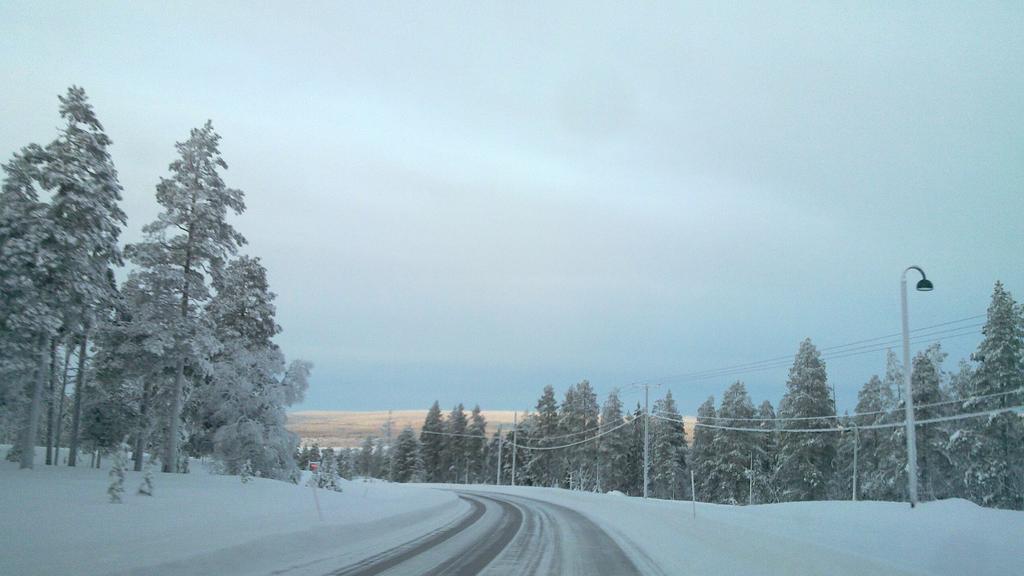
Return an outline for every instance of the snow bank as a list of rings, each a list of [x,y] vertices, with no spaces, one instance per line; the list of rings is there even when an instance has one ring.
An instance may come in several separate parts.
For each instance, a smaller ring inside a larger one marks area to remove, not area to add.
[[[634,557],[645,572],[675,574],[899,574],[1000,575],[1021,573],[1024,567],[1024,512],[986,509],[964,500],[929,501],[912,510],[907,504],[880,502],[808,502],[750,506],[731,506],[697,503],[694,519],[691,503],[574,492],[558,489],[473,486],[473,490],[495,490],[557,503],[580,511],[605,528]]]
[[[107,470],[39,466],[34,470],[19,470],[13,462],[0,463],[0,574],[153,574],[259,574],[274,571],[300,574],[325,572],[376,551],[392,547],[453,520],[467,509],[452,493],[380,482],[345,482],[343,493],[317,491],[325,521],[318,520],[311,487],[255,478],[243,485],[238,477],[209,475],[195,467],[190,475],[154,473],[155,496],[136,496],[142,473],[128,471],[123,504],[110,504],[106,494]]]

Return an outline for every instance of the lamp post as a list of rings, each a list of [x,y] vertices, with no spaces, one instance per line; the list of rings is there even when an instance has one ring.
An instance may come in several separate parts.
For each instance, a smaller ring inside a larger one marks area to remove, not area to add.
[[[925,292],[933,290],[933,284],[927,278],[923,270],[917,266],[910,266],[901,273],[901,300],[904,377],[905,401],[905,420],[907,444],[908,472],[908,489],[911,507],[915,507],[918,501],[917,480],[917,462],[916,437],[911,377],[912,373],[912,366],[910,358],[908,310],[907,305],[907,287],[906,276],[908,271],[915,270],[921,275],[921,279],[916,285],[916,290]]]

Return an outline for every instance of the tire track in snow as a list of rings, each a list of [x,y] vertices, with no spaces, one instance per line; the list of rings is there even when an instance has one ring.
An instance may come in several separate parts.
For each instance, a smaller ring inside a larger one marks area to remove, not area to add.
[[[386,551],[365,559],[360,562],[333,572],[328,573],[329,576],[372,576],[380,574],[413,558],[432,548],[437,546],[454,537],[474,524],[484,515],[486,508],[483,503],[475,499],[459,496],[471,505],[471,509],[469,513],[446,527]]]
[[[455,489],[456,494],[471,505],[470,512],[443,528],[329,574],[333,576],[392,576],[402,574],[429,576],[513,575],[544,576],[555,574],[598,576],[602,575],[631,576],[642,573],[630,555],[603,529],[580,512],[564,506],[522,496],[491,492],[484,493]]]
[[[551,574],[589,576],[639,576],[643,574],[622,547],[603,529],[581,513],[565,506],[521,496],[488,492],[487,496],[514,504],[521,509],[526,517],[523,527],[509,546],[480,573],[487,575],[547,575]],[[484,496],[479,493],[470,493],[476,496]]]

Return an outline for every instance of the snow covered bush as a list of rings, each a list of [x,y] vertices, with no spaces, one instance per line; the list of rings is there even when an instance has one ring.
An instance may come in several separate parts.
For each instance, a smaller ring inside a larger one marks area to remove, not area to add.
[[[126,446],[122,445],[115,450],[111,467],[109,473],[110,483],[107,490],[111,503],[120,503],[122,500],[121,496],[124,492],[125,472],[126,461],[125,454]]]

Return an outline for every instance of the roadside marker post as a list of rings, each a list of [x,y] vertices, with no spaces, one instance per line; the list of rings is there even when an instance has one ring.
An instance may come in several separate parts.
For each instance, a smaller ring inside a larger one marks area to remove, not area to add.
[[[516,456],[518,451],[517,436],[518,425],[517,418],[517,411],[514,411],[513,431],[512,454],[511,486],[516,486]]]
[[[695,500],[696,496],[695,487],[694,472],[691,468],[691,490],[692,512],[692,516],[695,520],[696,516],[696,511]]]
[[[320,505],[317,492],[319,471],[319,462],[309,462],[309,469],[314,475],[309,479],[309,485],[312,489],[314,501],[319,521],[323,521],[322,511]]]
[[[502,448],[503,440],[501,424],[498,424],[498,447],[497,470],[496,485],[501,485],[502,467],[503,460],[502,459]]]

